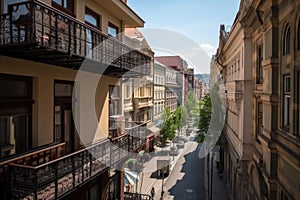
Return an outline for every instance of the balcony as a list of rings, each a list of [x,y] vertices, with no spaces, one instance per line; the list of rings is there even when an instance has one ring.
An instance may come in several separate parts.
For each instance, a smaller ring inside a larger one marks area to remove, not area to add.
[[[137,108],[149,107],[153,106],[153,100],[152,102],[153,98],[151,97],[135,97],[134,100],[134,108],[138,109]]]
[[[39,1],[35,0],[34,1],[24,2],[10,5],[7,14],[0,15],[0,54],[43,63],[50,64],[73,69],[79,69],[84,60],[90,67],[83,69],[95,73],[99,73],[114,77],[127,76],[138,76],[150,74],[150,57],[145,54],[126,45],[117,39],[107,36],[99,30],[81,22],[72,17],[65,14],[60,11],[45,4]]]
[[[134,152],[146,144],[146,124],[142,124],[126,128],[126,133],[118,138],[108,139],[104,139],[90,145],[85,148],[73,153],[62,156],[63,145],[61,144],[48,148],[33,152],[6,162],[7,163],[0,163],[0,167],[2,174],[2,176],[5,171],[10,173],[5,183],[10,183],[11,199],[58,199],[71,192],[111,167],[115,167],[123,164],[123,162],[129,157],[130,152]]]

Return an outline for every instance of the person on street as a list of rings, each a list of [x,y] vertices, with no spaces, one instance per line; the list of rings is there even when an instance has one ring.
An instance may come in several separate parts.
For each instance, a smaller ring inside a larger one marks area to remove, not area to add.
[[[151,190],[152,191],[150,191],[152,199],[153,199],[155,194],[155,190],[153,186]]]

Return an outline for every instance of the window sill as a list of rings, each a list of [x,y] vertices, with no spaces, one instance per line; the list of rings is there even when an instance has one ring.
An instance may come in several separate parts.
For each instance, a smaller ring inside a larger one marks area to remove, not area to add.
[[[280,129],[276,131],[277,134],[284,138],[300,147],[300,136],[298,135],[294,135],[288,132],[284,129]]]

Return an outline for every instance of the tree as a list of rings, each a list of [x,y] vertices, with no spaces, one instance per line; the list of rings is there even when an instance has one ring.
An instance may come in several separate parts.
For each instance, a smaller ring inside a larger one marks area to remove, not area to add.
[[[207,133],[209,127],[210,119],[211,121],[212,109],[212,105],[211,98],[209,93],[207,93],[200,102],[199,109],[199,123],[198,128],[201,133]]]
[[[188,95],[186,103],[185,101],[185,106],[189,115],[189,117],[194,117],[195,113],[196,115],[196,110],[198,106],[197,105],[197,100],[193,92],[189,92]]]
[[[172,114],[168,108],[166,108],[163,115],[164,119],[164,123],[162,127],[160,132],[161,136],[161,142],[165,144],[166,141],[168,140],[172,140],[175,138],[176,134],[176,130],[179,130],[181,126],[186,124],[189,116],[186,107],[182,106],[179,106]]]
[[[164,111],[163,118],[164,116],[164,122],[160,131],[160,140],[164,145],[168,139],[172,140],[175,136],[175,134],[176,126],[174,122],[174,118],[172,114],[169,109],[170,108],[166,108]]]
[[[175,130],[179,130],[183,125],[187,124],[189,116],[187,108],[184,106],[180,106],[172,113],[172,117],[175,128]]]

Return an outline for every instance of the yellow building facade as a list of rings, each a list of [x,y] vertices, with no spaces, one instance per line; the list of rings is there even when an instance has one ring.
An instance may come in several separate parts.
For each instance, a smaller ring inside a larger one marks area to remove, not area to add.
[[[123,173],[115,169],[120,169],[128,155],[121,148],[134,152],[147,142],[140,138],[137,145],[127,143],[122,146],[120,142],[129,137],[128,133],[143,129],[142,134],[146,134],[145,126],[141,125],[133,128],[124,130],[123,125],[119,125],[122,133],[120,137],[114,139],[110,133],[111,125],[109,120],[112,115],[121,114],[121,84],[120,77],[126,75],[132,77],[149,74],[151,58],[143,53],[123,43],[124,36],[121,34],[126,27],[142,27],[144,22],[134,11],[129,8],[125,1],[62,0],[25,1],[21,0],[1,0],[0,49],[0,87],[1,95],[0,116],[1,132],[0,153],[1,193],[4,199],[16,198],[21,199],[123,199]],[[143,138],[138,134],[131,137]],[[111,148],[112,144],[120,148]],[[9,174],[8,169],[16,173]]]

